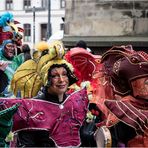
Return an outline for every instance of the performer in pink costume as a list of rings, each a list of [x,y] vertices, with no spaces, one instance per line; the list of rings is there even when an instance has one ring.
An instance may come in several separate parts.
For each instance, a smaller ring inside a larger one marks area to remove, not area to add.
[[[41,69],[39,75],[41,76],[42,82],[44,86],[43,91],[32,99],[1,99],[1,105],[6,108],[14,104],[19,103],[20,107],[14,117],[14,122],[13,131],[18,132],[17,141],[17,147],[53,147],[55,146],[60,147],[81,146],[80,133],[80,128],[82,125],[86,115],[88,108],[88,102],[87,93],[85,88],[69,95],[65,94],[69,86],[77,81],[77,79],[73,73],[73,69],[72,65],[67,62],[67,61],[63,59],[63,50],[61,46],[62,45],[58,45],[56,49],[50,49],[57,53],[61,53],[51,59],[53,60],[48,60],[49,56],[48,54],[44,55],[39,62],[45,63]]]

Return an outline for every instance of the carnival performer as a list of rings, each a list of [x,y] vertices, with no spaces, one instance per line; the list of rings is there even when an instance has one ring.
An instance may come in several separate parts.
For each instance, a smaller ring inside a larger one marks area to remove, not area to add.
[[[106,70],[106,74],[110,77],[110,83],[112,86],[114,94],[114,99],[107,99],[103,101],[105,105],[109,111],[109,114],[105,125],[110,131],[111,135],[112,147],[148,147],[148,124],[147,120],[148,116],[148,106],[147,102],[148,96],[148,87],[147,83],[148,79],[148,54],[142,51],[134,51],[131,46],[115,46],[105,53],[102,58],[102,62],[104,65]],[[95,139],[98,140],[100,139]]]
[[[78,75],[80,78],[80,80],[87,80],[91,81],[92,88],[92,98],[89,106],[92,115],[99,118],[98,123],[96,123],[97,128],[96,133],[93,129],[93,123],[91,128],[91,132],[94,133],[94,137],[96,140],[98,147],[108,146],[106,147],[124,147],[131,146],[138,147],[136,146],[145,147],[148,145],[147,140],[147,104],[146,102],[148,90],[147,89],[147,76],[148,72],[147,63],[147,54],[144,52],[137,52],[132,49],[132,46],[118,46],[112,48],[103,55],[100,62],[98,64],[94,61],[98,60],[94,56],[90,55],[84,51],[75,49],[70,52],[67,57],[75,67],[78,71]],[[86,69],[89,73],[84,72]],[[84,143],[85,147],[88,143]],[[93,70],[88,70],[88,68]],[[87,142],[89,141],[87,138]]]
[[[1,90],[0,95],[2,97],[10,97],[12,94],[10,90],[9,91],[10,82],[16,69],[24,62],[24,58],[23,54],[20,54],[16,56],[15,53],[17,46],[21,46],[21,42],[22,36],[19,32],[24,30],[16,26],[16,22],[17,23],[19,22],[14,21],[13,15],[11,13],[7,12],[0,16],[0,37],[1,35],[0,42],[0,69],[3,76],[0,79],[6,78],[3,80],[5,80],[4,84]]]
[[[44,85],[40,74],[41,72],[41,68],[49,61],[55,58],[59,54],[65,54],[64,47],[63,43],[60,41],[55,41],[51,44],[50,42],[50,46],[47,42],[43,41],[39,41],[41,42],[36,43],[36,48],[37,56],[32,59],[28,60],[21,65],[16,71],[11,82],[11,88],[13,92],[14,96],[18,96],[17,95],[19,91],[21,97],[24,98],[28,99],[29,98],[35,97],[41,89],[43,85]],[[58,51],[54,50],[56,49],[60,50]],[[59,52],[60,51],[62,52]]]
[[[2,105],[7,108],[7,107],[11,106],[16,103],[21,104],[17,112],[14,116],[13,121],[14,125],[12,130],[16,133],[18,133],[17,138],[17,146],[30,147],[51,147],[55,146],[60,147],[77,147],[81,145],[80,132],[80,128],[84,121],[88,108],[88,98],[86,88],[84,88],[69,95],[65,92],[67,91],[68,87],[77,81],[77,79],[74,74],[72,65],[63,59],[64,53],[64,49],[62,45],[58,44],[52,47],[52,54],[47,54],[41,57],[38,64],[38,68],[40,69],[37,73],[41,80],[44,87],[43,92],[35,97],[31,99],[27,98],[17,99],[4,99],[6,98],[0,99],[3,101]],[[18,68],[14,76],[15,80],[17,81],[16,76],[19,72]],[[19,68],[22,68],[22,69],[29,60],[22,64]],[[15,82],[13,80],[13,85]]]

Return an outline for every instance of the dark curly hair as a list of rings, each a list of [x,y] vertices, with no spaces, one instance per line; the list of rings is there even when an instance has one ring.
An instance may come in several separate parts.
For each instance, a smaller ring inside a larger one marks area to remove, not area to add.
[[[50,82],[51,78],[51,72],[53,68],[58,67],[56,68],[64,67],[66,69],[68,78],[69,80],[69,86],[73,84],[78,81],[77,77],[73,74],[75,73],[72,73],[72,72],[66,64],[54,64],[49,68],[48,73],[48,79],[47,86],[48,88],[51,84],[51,80]]]

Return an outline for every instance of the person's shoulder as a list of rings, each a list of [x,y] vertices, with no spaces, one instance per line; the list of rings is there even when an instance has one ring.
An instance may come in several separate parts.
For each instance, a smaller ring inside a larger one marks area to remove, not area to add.
[[[19,62],[18,61],[21,63],[25,62],[24,61],[24,53],[20,53],[19,55],[15,55],[13,59],[13,61]]]
[[[34,97],[32,98],[35,99],[45,100],[45,93],[44,93],[41,91],[39,91],[37,95]]]

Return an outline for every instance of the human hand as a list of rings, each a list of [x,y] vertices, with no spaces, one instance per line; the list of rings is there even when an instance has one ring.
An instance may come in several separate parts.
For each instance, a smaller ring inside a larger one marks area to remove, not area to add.
[[[0,70],[4,71],[8,65],[8,64],[13,63],[9,61],[5,61],[1,60],[0,63]]]

